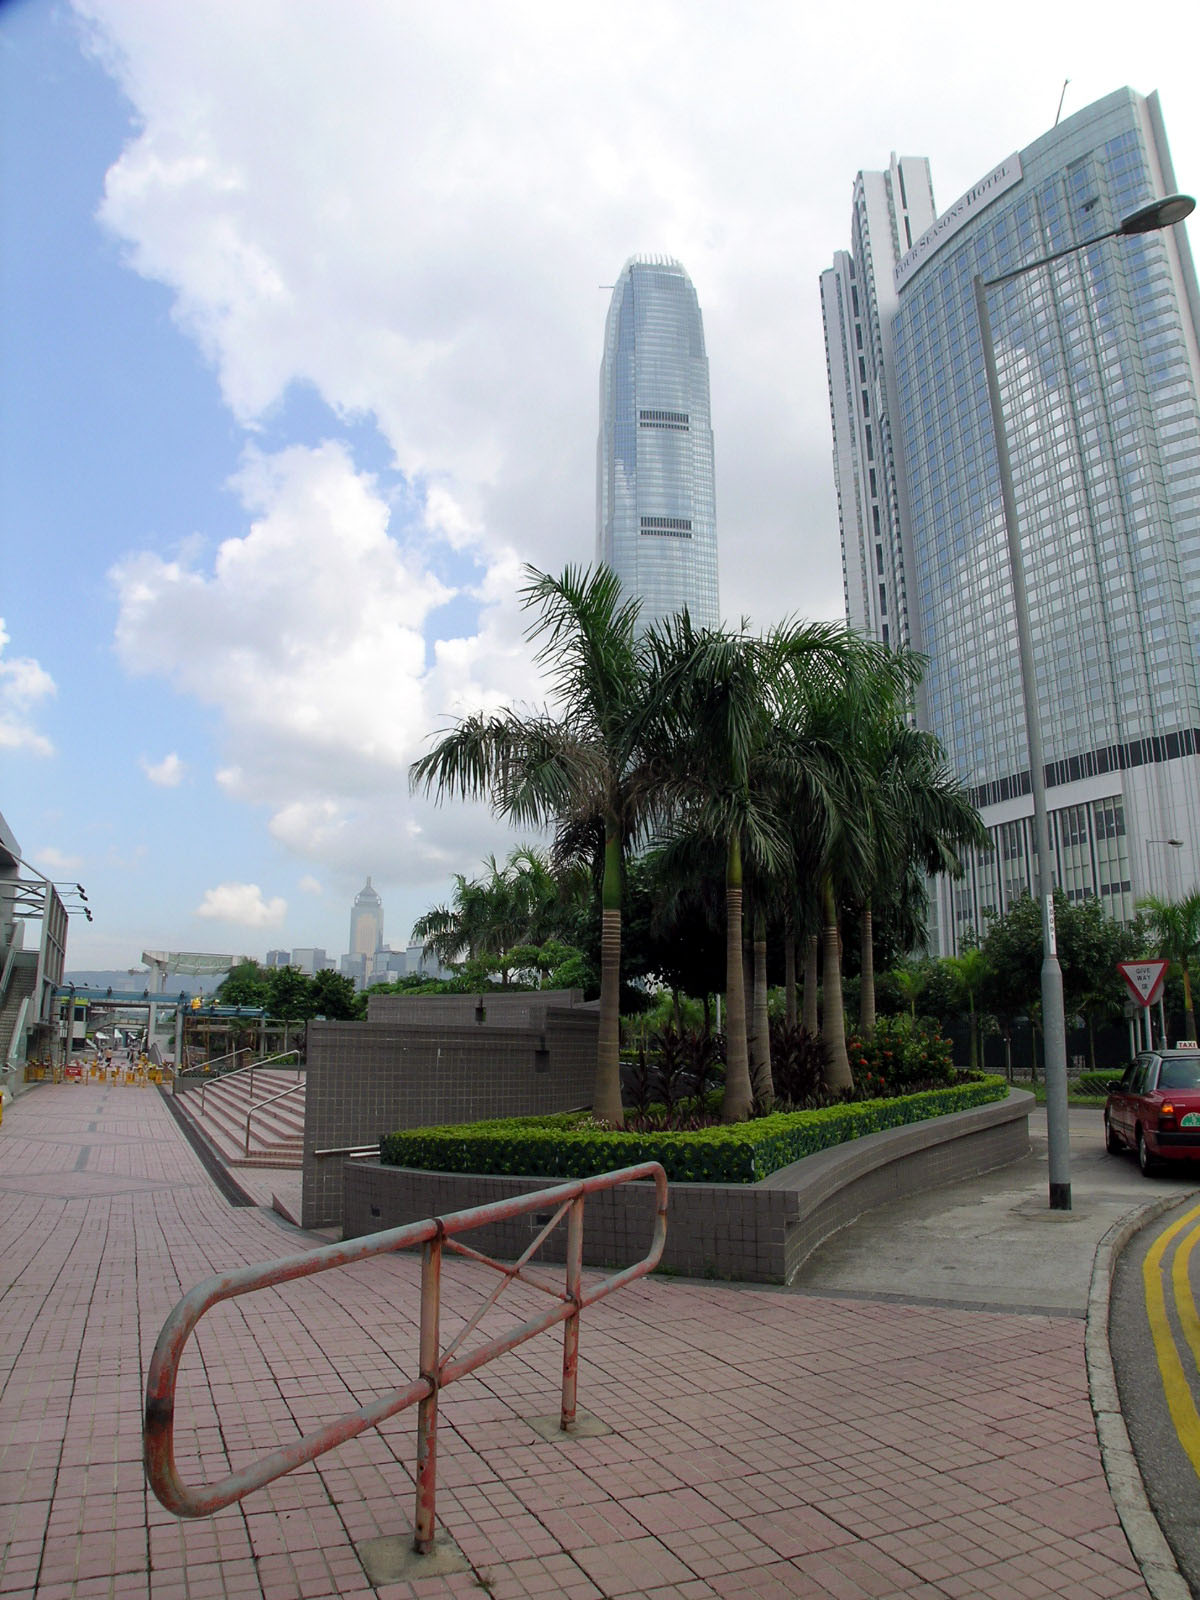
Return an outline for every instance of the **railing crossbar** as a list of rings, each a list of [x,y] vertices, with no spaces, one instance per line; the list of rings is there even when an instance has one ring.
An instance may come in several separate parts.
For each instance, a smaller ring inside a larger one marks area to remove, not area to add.
[[[560,1296],[561,1290],[526,1272],[519,1270],[518,1264],[501,1262],[455,1240],[446,1239],[445,1248],[465,1258],[486,1266],[528,1286],[533,1287],[553,1296]]]
[[[431,1219],[210,1278],[187,1293],[165,1321],[150,1362],[143,1433],[145,1469],[150,1485],[165,1508],[184,1518],[211,1514],[416,1403],[419,1408],[414,1550],[426,1554],[433,1548],[437,1405],[440,1389],[559,1323],[565,1323],[560,1427],[568,1432],[575,1422],[579,1313],[656,1267],[666,1242],[666,1175],[658,1162],[647,1163]],[[175,1392],[183,1349],[203,1314],[223,1300],[415,1246],[423,1246],[419,1377],[275,1450],[217,1482],[190,1489],[180,1479],[174,1457]],[[655,1224],[649,1252],[644,1258],[584,1290],[581,1277],[583,1210],[587,1195],[643,1179],[653,1179],[656,1192]],[[501,1273],[501,1282],[444,1351],[439,1347],[440,1287],[443,1247]],[[555,1212],[515,1263],[500,1263],[458,1242],[454,1235],[551,1207]],[[516,1279],[551,1295],[556,1303],[511,1329],[454,1358],[508,1285]],[[568,1218],[566,1285],[561,1293],[522,1269],[566,1214]]]
[[[556,1226],[568,1209],[570,1201],[560,1206],[548,1223],[544,1225],[515,1263],[509,1264],[492,1261],[484,1257],[479,1258],[501,1273],[501,1279],[442,1355],[443,1363],[467,1339],[515,1278],[520,1276],[521,1270]],[[448,1244],[461,1254],[466,1252],[452,1240]],[[551,1288],[549,1292],[560,1299],[558,1292]]]

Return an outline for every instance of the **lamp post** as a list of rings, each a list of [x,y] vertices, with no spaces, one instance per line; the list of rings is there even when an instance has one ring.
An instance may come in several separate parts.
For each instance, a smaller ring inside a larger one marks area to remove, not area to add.
[[[1037,890],[1042,912],[1043,956],[1041,979],[1049,1161],[1049,1208],[1071,1210],[1065,1016],[1061,968],[1057,959],[1053,895],[1053,865],[1046,794],[1042,731],[1038,708],[1031,627],[1014,489],[986,291],[1110,238],[1157,231],[1183,220],[1194,209],[1195,201],[1187,195],[1172,195],[1138,209],[1116,228],[1027,263],[989,280],[975,274],[973,285],[985,363],[991,419],[996,449],[1018,637],[1019,664],[1030,766]]]

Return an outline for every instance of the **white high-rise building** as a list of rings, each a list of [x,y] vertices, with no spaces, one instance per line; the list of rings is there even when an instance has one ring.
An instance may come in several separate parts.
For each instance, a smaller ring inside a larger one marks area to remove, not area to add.
[[[615,286],[607,318],[600,381],[600,424],[598,444],[596,560],[617,572],[626,591],[641,600],[640,627],[687,608],[696,626],[711,627],[719,623],[714,464],[708,369],[701,315],[696,292],[683,266],[668,258],[634,258],[626,263]]]
[[[861,173],[854,187],[853,248],[821,276],[848,618],[871,636],[923,650],[929,663],[917,713],[938,734],[991,829],[995,851],[970,855],[965,879],[936,889],[934,947],[945,953],[1032,887],[1032,807],[1010,570],[972,277],[991,278],[1114,229],[1127,214],[1176,188],[1158,100],[1123,89],[1088,107],[1000,163],[938,217],[924,161],[893,160],[887,173]],[[1175,898],[1200,882],[1200,302],[1185,229],[1107,240],[988,291],[1030,605],[1057,882],[1072,899],[1095,895],[1112,915],[1125,921],[1144,892]]]

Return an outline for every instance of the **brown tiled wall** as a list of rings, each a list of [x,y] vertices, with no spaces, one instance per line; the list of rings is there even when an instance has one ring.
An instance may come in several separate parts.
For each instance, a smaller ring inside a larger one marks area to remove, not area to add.
[[[546,1005],[538,1029],[468,1025],[411,1026],[379,1021],[309,1023],[301,1224],[307,1227],[337,1226],[342,1220],[342,1158],[316,1158],[315,1150],[374,1143],[393,1129],[571,1109],[590,1103],[594,1080],[598,1018],[594,1009]]]
[[[368,997],[368,1021],[426,1025],[479,1026],[477,1011],[481,1006],[485,1013],[484,1027],[541,1027],[546,1011],[579,1007],[589,1014],[596,1008],[583,1005],[581,990],[541,990],[506,993],[492,991],[484,995],[373,995]]]
[[[758,1185],[673,1184],[670,1188],[664,1266],[687,1275],[781,1283],[791,1281],[806,1257],[837,1229],[875,1205],[1017,1160],[1029,1151],[1028,1116],[1034,1097],[1015,1092],[1003,1103],[860,1139],[793,1164]],[[353,1237],[549,1186],[547,1179],[443,1174],[380,1166],[374,1163],[345,1163],[345,1237]],[[598,1267],[630,1264],[645,1253],[652,1233],[654,1186],[633,1184],[590,1197],[586,1204],[585,1263]],[[535,1213],[473,1232],[466,1243],[508,1260],[520,1255],[540,1225]],[[563,1260],[566,1233],[561,1225],[541,1249],[543,1259]]]

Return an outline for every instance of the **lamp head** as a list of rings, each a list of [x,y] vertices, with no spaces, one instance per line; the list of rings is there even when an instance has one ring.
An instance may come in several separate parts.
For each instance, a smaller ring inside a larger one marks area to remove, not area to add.
[[[1195,208],[1196,203],[1193,197],[1181,194],[1175,194],[1158,199],[1140,208],[1121,221],[1117,230],[1121,235],[1132,235],[1158,231],[1184,220]]]

